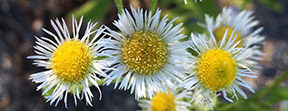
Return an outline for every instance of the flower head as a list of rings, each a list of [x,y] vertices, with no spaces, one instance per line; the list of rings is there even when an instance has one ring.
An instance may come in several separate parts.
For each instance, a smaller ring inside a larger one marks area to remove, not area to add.
[[[152,99],[140,99],[139,102],[139,106],[141,107],[142,111],[189,111],[189,107],[191,107],[191,104],[185,101],[186,100],[191,97],[192,93],[184,90],[181,90],[181,88],[176,88],[178,89],[174,89],[173,92],[169,90],[168,89],[168,93],[166,93],[159,91],[156,93]]]
[[[51,20],[52,25],[57,34],[57,35],[43,28],[44,31],[55,39],[55,41],[49,39],[45,37],[36,37],[35,53],[38,55],[29,56],[28,59],[34,59],[34,64],[40,67],[45,67],[46,71],[36,73],[31,75],[30,79],[37,83],[42,83],[37,88],[37,90],[43,89],[43,96],[45,93],[45,97],[51,104],[56,101],[55,107],[58,103],[58,102],[64,98],[65,106],[67,105],[67,97],[68,93],[73,94],[76,106],[77,104],[77,99],[85,98],[87,103],[91,105],[92,98],[93,96],[89,87],[90,83],[97,87],[100,93],[100,99],[101,97],[101,92],[98,85],[96,81],[100,79],[96,76],[98,75],[106,77],[108,76],[101,70],[107,66],[106,60],[95,60],[96,57],[101,56],[100,49],[99,41],[96,41],[96,39],[101,39],[100,35],[103,33],[104,29],[93,30],[96,24],[89,22],[87,25],[86,30],[83,37],[79,38],[79,33],[82,23],[83,17],[81,17],[79,25],[73,16],[72,22],[73,30],[73,35],[70,34],[63,18],[62,21],[62,25],[58,19],[54,20],[56,21]],[[91,37],[92,33],[96,35],[92,39]],[[82,91],[82,97],[79,96]],[[53,92],[49,95],[48,92]]]
[[[181,43],[177,40],[185,38],[185,36],[179,33],[184,29],[179,27],[181,27],[182,23],[175,26],[174,27],[173,22],[177,19],[174,19],[168,23],[167,15],[164,16],[164,18],[160,19],[161,10],[158,9],[154,15],[150,12],[146,11],[143,14],[143,9],[138,8],[137,12],[131,5],[131,13],[127,12],[129,11],[124,9],[122,15],[118,14],[119,20],[115,21],[114,24],[120,31],[120,33],[109,29],[108,30],[112,39],[105,39],[107,43],[105,47],[109,48],[111,50],[105,50],[106,54],[110,55],[109,61],[113,61],[111,63],[114,69],[110,74],[111,78],[107,78],[107,84],[110,84],[116,78],[115,88],[120,84],[119,89],[131,89],[131,93],[135,92],[135,98],[144,97],[148,95],[151,99],[158,88],[163,92],[167,92],[164,86],[172,87],[173,83],[177,81],[180,82],[180,78],[184,77],[182,70],[177,64],[181,64],[181,62],[185,61],[185,53],[186,55],[185,46],[185,42]],[[120,81],[123,78],[121,85]]]
[[[232,103],[234,101],[228,97],[227,98],[227,93],[233,93],[237,100],[238,99],[237,92],[245,98],[247,98],[246,94],[238,87],[241,86],[248,88],[252,92],[254,92],[251,86],[247,82],[242,79],[242,77],[256,77],[247,65],[248,58],[251,56],[253,49],[240,48],[236,46],[241,42],[237,41],[237,36],[231,36],[233,35],[228,36],[229,30],[230,29],[226,29],[223,39],[219,42],[217,42],[213,33],[214,32],[210,32],[210,37],[209,41],[205,35],[200,35],[197,37],[191,33],[192,39],[191,47],[197,54],[190,55],[190,60],[186,63],[186,68],[189,72],[189,76],[186,77],[182,83],[180,83],[180,87],[183,87],[188,90],[193,90],[194,94],[191,102],[195,100],[200,94],[205,98],[203,102],[209,103],[212,108],[210,103],[211,99],[211,94],[214,94],[219,91],[222,91],[224,98]]]
[[[212,19],[214,18],[207,15],[205,17],[206,24],[198,24],[203,27],[208,28],[208,30],[213,32],[214,35],[217,42],[220,42],[224,36],[223,36],[227,28],[228,30],[228,36],[232,35],[235,36],[237,35],[236,41],[240,41],[240,43],[236,46],[238,47],[242,47],[249,48],[253,49],[252,53],[254,53],[249,57],[250,61],[246,61],[248,65],[254,68],[259,68],[258,63],[257,61],[262,60],[263,53],[261,52],[260,47],[260,46],[265,38],[265,37],[259,35],[259,33],[263,30],[263,26],[255,30],[253,30],[254,27],[259,24],[259,21],[255,20],[255,16],[252,15],[254,11],[248,10],[244,10],[239,13],[238,13],[231,8],[223,8],[222,11],[217,17],[215,21]],[[226,38],[226,41],[228,41],[228,38]],[[234,31],[232,30],[235,29]]]

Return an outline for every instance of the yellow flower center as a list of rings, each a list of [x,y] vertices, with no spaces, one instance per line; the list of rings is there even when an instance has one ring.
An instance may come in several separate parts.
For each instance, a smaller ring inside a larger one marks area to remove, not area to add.
[[[56,76],[62,80],[62,81],[70,83],[74,83],[82,81],[89,73],[92,65],[92,56],[90,51],[88,47],[83,43],[78,40],[70,40],[63,43],[59,46],[57,50],[56,49],[51,60],[51,67],[54,72],[55,72]]]
[[[176,111],[176,107],[174,95],[169,91],[168,92],[168,96],[166,93],[160,92],[156,93],[156,94],[152,99],[151,103],[151,107],[152,111]]]
[[[128,68],[139,74],[146,75],[154,74],[156,72],[163,67],[166,61],[167,57],[167,48],[162,38],[160,38],[157,34],[149,32],[143,31],[138,31],[140,32],[136,32],[130,36],[128,40],[124,42],[122,50],[124,63]]]
[[[224,35],[226,30],[228,29],[227,37],[226,38],[226,42],[228,41],[233,31],[233,29],[229,27],[223,26],[221,26],[219,27],[215,29],[214,29],[213,33],[217,42],[220,42],[222,39]],[[241,42],[237,45],[237,47],[241,47],[242,45],[241,38],[242,38],[240,34],[236,31],[235,31],[232,38],[233,40],[234,38],[237,34],[237,37],[235,41],[232,43],[234,44],[239,41]]]
[[[223,89],[221,88],[226,88],[230,86],[235,79],[235,77],[237,70],[236,63],[234,59],[232,57],[227,51],[220,49],[210,49],[212,50],[208,50],[206,53],[202,54],[198,63],[199,67],[198,68],[198,73],[197,73],[201,83],[202,83],[209,89],[213,91],[217,91]]]

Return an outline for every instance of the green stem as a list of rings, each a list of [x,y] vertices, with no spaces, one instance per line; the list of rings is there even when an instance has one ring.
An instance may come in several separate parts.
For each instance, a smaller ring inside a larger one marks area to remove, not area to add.
[[[151,4],[150,5],[149,11],[152,13],[154,12],[156,5],[158,1],[159,0],[152,0]]]
[[[285,72],[276,79],[274,83],[269,86],[260,93],[258,97],[257,95],[256,101],[261,101],[269,92],[274,90],[277,86],[279,86],[281,82],[285,81],[288,77],[288,70],[285,71]]]
[[[122,14],[123,5],[122,0],[114,0],[115,3],[118,10],[118,13],[121,14]]]

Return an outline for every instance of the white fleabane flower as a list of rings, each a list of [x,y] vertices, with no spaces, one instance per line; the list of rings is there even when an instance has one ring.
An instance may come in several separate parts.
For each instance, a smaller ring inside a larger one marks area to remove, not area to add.
[[[263,30],[263,26],[255,30],[253,28],[259,24],[259,21],[255,20],[255,16],[253,16],[253,11],[249,10],[244,10],[239,13],[235,12],[232,8],[223,8],[221,13],[217,16],[216,20],[214,21],[213,17],[211,17],[207,15],[205,15],[205,19],[206,23],[204,24],[198,24],[201,26],[206,28],[210,31],[213,31],[213,33],[217,42],[220,42],[224,34],[226,29],[228,29],[228,35],[229,37],[232,33],[237,36],[236,40],[240,42],[237,47],[243,47],[248,48],[248,47],[253,49],[252,55],[249,59],[251,60],[246,62],[255,68],[260,68],[257,61],[263,60],[262,59],[263,54],[262,52],[259,45],[263,43],[263,41],[265,38],[264,36],[260,36],[259,33]],[[235,29],[235,32],[233,32],[233,29]]]
[[[177,65],[184,61],[187,53],[186,53],[185,49],[187,42],[180,42],[177,40],[185,38],[185,35],[179,33],[184,29],[179,27],[181,27],[182,23],[175,26],[173,24],[176,18],[171,21],[167,23],[168,19],[166,14],[161,20],[160,18],[161,10],[158,9],[153,16],[151,12],[145,11],[143,14],[143,9],[138,8],[138,12],[131,6],[132,13],[129,13],[128,10],[123,10],[122,15],[118,14],[119,20],[115,21],[114,24],[120,31],[120,33],[109,29],[107,30],[112,38],[106,39],[102,39],[109,44],[103,47],[110,48],[111,49],[105,51],[110,57],[111,64],[115,70],[112,70],[110,74],[111,78],[107,78],[106,84],[110,84],[115,78],[116,80],[114,89],[119,85],[119,89],[125,89],[123,90],[131,89],[131,93],[135,92],[135,98],[144,97],[148,95],[151,99],[158,88],[163,92],[166,92],[164,85],[167,85],[170,89],[173,85],[173,81],[181,81],[184,76],[182,68]]]
[[[43,28],[43,32],[44,31],[56,40],[51,40],[45,37],[36,37],[36,45],[34,46],[36,55],[26,57],[30,59],[35,59],[33,64],[39,67],[43,67],[48,70],[32,74],[30,77],[33,81],[37,83],[42,83],[37,88],[37,90],[43,89],[43,95],[48,94],[45,98],[50,101],[50,105],[56,101],[55,107],[60,100],[64,99],[65,106],[67,107],[67,97],[68,93],[73,94],[74,98],[75,105],[77,105],[77,99],[81,99],[85,97],[87,103],[92,106],[91,102],[93,95],[89,87],[90,83],[97,87],[99,91],[101,100],[101,92],[98,85],[96,81],[99,80],[98,75],[105,77],[108,76],[101,70],[106,67],[107,61],[103,60],[95,60],[96,57],[101,56],[100,52],[101,48],[97,39],[101,39],[103,34],[104,28],[101,28],[97,30],[93,30],[93,29],[97,23],[93,24],[90,20],[87,25],[86,30],[83,37],[79,38],[79,33],[83,18],[82,16],[78,25],[76,18],[75,20],[73,15],[72,21],[73,31],[73,35],[70,35],[66,24],[63,18],[61,23],[57,18],[55,21],[51,20],[51,23],[57,35]],[[96,35],[92,39],[91,37],[92,33]],[[47,93],[48,91],[53,93],[50,94]],[[81,91],[82,93],[81,98],[80,95]]]
[[[252,92],[254,92],[251,86],[247,82],[242,79],[242,77],[256,77],[246,64],[247,58],[251,56],[252,52],[252,49],[240,48],[235,48],[241,41],[236,41],[237,37],[229,36],[228,35],[229,30],[227,29],[224,34],[223,39],[219,42],[217,42],[212,32],[210,30],[210,37],[209,41],[205,35],[199,35],[199,37],[195,37],[192,33],[191,47],[197,54],[190,55],[189,60],[185,66],[189,73],[189,74],[183,81],[179,86],[184,88],[188,90],[192,90],[194,93],[191,102],[193,102],[200,94],[204,97],[203,102],[207,104],[208,102],[212,109],[211,100],[211,94],[216,95],[216,92],[221,91],[225,99],[233,103],[233,100],[227,97],[227,93],[232,93],[238,100],[237,92],[246,99],[247,97],[245,93],[238,87],[241,86],[248,88]]]
[[[158,91],[152,99],[140,99],[138,104],[141,108],[142,110],[140,111],[189,111],[189,107],[193,106],[188,102],[184,100],[186,100],[192,96],[192,93],[188,91],[182,90],[180,89],[182,88],[178,88],[173,90],[175,92],[171,92],[169,89],[167,94],[160,91]]]

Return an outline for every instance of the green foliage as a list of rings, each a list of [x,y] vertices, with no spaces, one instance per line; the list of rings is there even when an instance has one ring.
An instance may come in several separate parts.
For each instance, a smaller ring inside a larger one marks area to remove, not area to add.
[[[267,98],[266,99],[267,103],[270,104],[274,104],[280,101],[288,100],[288,88],[280,87],[278,87],[269,93]]]
[[[267,104],[261,102],[257,102],[259,103],[253,101],[249,99],[249,100],[235,102],[235,103],[226,104],[222,104],[222,105],[215,108],[215,111],[273,111],[273,109]]]
[[[217,11],[216,5],[214,0],[204,0],[201,2],[194,3],[194,1],[192,2],[188,2],[187,5],[184,5],[184,1],[182,0],[162,0],[161,2],[160,0],[158,6],[165,11],[164,12],[164,13],[170,15],[167,17],[172,18],[179,17],[176,21],[176,23],[180,23],[183,22],[184,32],[185,34],[190,35],[191,32],[196,32],[201,33],[205,31],[205,29],[196,24],[200,22],[203,23],[204,23],[204,15],[207,14],[211,16],[216,16],[218,13],[218,9]],[[165,9],[165,8],[169,8],[170,9]]]
[[[190,48],[188,48],[185,50],[194,56],[198,56],[198,53],[194,50]]]
[[[111,4],[114,1],[110,0],[92,0],[87,2],[77,9],[73,11],[69,14],[67,15],[72,16],[70,15],[74,14],[75,18],[80,18],[83,14],[84,18],[84,21],[87,21],[91,19],[94,22],[100,22],[98,21],[104,20],[105,17],[109,10],[109,8]]]
[[[115,3],[118,10],[118,13],[122,14],[123,4],[122,5],[122,0],[114,0]]]
[[[243,99],[243,98],[236,102],[227,104],[228,103],[223,103],[219,105],[215,108],[215,111],[236,111],[273,111],[276,110],[272,108],[273,105],[281,101],[288,100],[288,89],[283,87],[278,87],[271,91],[269,93],[262,101],[262,98],[259,102],[258,97],[259,93],[260,94],[268,88],[266,87],[257,91],[256,93],[249,97],[248,98],[247,100]]]
[[[158,0],[152,0],[149,10],[149,11],[153,13],[157,4]]]
[[[215,108],[216,111],[258,111],[272,111],[276,110],[272,108],[273,105],[279,102],[286,100],[288,100],[288,88],[281,87],[280,84],[282,82],[287,79],[288,75],[288,70],[287,70],[279,77],[274,82],[274,83],[266,87],[264,87],[255,92],[256,93],[246,99],[241,98],[239,99],[240,100],[230,104],[224,103],[220,104],[217,106]]]

